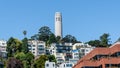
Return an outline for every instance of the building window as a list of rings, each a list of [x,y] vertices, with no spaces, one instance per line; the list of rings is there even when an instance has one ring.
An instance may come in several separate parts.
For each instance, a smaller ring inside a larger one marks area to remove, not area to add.
[[[70,64],[70,67],[72,67],[72,64]]]
[[[34,51],[33,54],[35,53]]]
[[[5,45],[5,43],[2,43],[2,45]]]
[[[55,21],[61,21],[60,17],[59,17],[55,19],[57,20]]]
[[[44,45],[38,45],[38,47],[44,47]]]
[[[85,52],[84,48],[83,50],[82,48],[81,52]]]
[[[30,46],[28,49],[31,50]]]
[[[66,64],[66,67],[69,67],[69,64]]]
[[[32,46],[35,47],[35,45]]]
[[[64,66],[65,68],[65,63]]]
[[[47,67],[49,67],[49,64],[46,64]]]
[[[53,66],[54,68],[54,63]]]
[[[88,50],[85,51],[88,52]]]
[[[32,49],[35,50],[35,48]]]

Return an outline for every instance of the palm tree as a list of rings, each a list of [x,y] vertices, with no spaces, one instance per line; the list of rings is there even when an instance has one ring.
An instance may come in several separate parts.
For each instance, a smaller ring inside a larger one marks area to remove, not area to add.
[[[23,32],[24,37],[26,37],[27,31],[25,29]]]

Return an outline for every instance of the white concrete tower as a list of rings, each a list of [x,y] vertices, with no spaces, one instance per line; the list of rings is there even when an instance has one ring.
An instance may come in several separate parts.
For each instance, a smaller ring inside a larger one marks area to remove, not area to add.
[[[56,12],[55,15],[55,33],[56,37],[59,36],[62,38],[62,16],[60,12]]]

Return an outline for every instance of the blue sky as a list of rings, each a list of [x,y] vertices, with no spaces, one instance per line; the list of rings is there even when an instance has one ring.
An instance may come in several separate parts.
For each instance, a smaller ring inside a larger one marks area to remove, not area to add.
[[[38,29],[43,26],[49,26],[52,32],[54,32],[54,13],[58,11],[62,13],[63,19],[63,36],[70,34],[74,36],[79,40],[83,42],[86,42],[90,40],[99,39],[100,36],[104,33],[109,33],[112,43],[116,41],[120,36],[120,1],[118,0],[0,0],[0,39],[3,39],[8,40],[10,36],[21,39],[24,37],[22,33],[23,30],[27,30],[27,36],[28,38],[38,32]]]

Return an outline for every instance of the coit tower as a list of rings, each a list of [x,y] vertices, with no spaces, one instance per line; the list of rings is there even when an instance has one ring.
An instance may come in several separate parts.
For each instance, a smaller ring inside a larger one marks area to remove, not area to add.
[[[56,12],[55,15],[55,35],[56,37],[59,36],[62,38],[62,16],[60,12]]]

